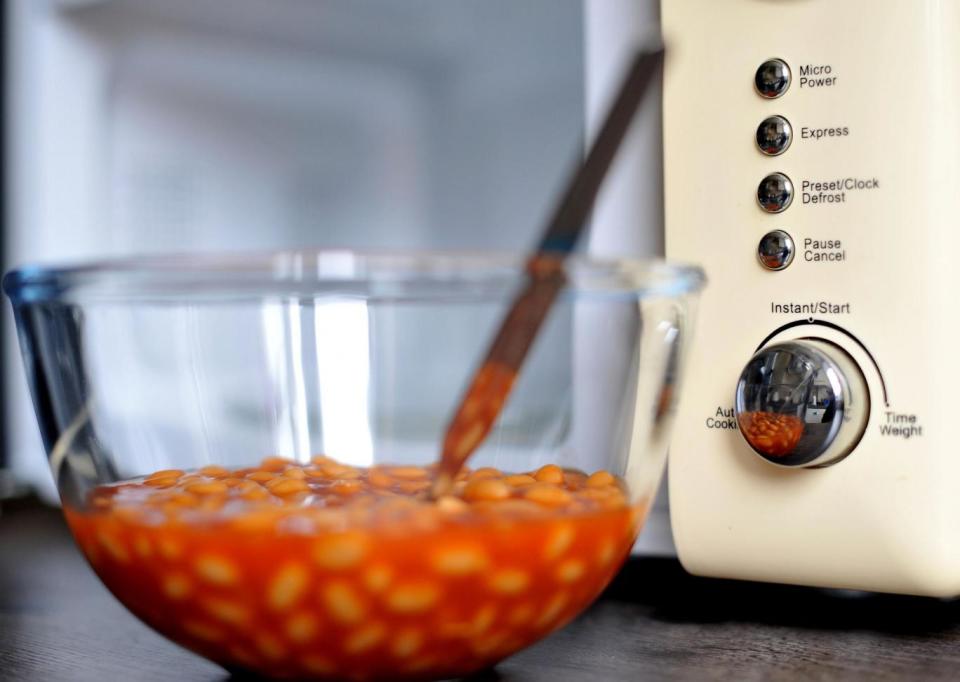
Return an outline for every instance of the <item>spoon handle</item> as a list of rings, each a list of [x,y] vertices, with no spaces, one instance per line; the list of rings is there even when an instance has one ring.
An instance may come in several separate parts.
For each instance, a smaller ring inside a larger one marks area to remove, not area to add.
[[[662,62],[663,50],[637,53],[611,109],[584,160],[570,180],[539,244],[527,263],[527,282],[510,307],[479,369],[474,375],[446,431],[442,446],[442,454],[432,491],[434,498],[447,493],[464,463],[489,433],[509,395],[524,360],[542,324],[566,280],[562,259],[574,249],[587,221],[600,187],[642,100]]]

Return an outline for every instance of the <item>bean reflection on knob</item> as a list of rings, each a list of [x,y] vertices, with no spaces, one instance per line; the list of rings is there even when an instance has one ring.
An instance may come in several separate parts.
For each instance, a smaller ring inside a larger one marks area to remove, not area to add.
[[[804,429],[804,423],[800,418],[789,414],[781,414],[763,411],[755,411],[741,414],[739,418],[739,426],[746,439],[752,446],[763,454],[770,457],[784,457],[792,453],[801,439]]]

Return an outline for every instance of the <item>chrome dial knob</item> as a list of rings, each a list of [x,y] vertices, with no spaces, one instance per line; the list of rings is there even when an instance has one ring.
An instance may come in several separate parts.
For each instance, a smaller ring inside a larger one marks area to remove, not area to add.
[[[869,412],[869,396],[864,378],[856,362],[837,346],[818,339],[805,339],[773,344],[758,351],[746,365],[736,386],[735,411],[741,434],[754,451],[768,461],[782,466],[813,467],[832,464],[849,454],[862,437]]]

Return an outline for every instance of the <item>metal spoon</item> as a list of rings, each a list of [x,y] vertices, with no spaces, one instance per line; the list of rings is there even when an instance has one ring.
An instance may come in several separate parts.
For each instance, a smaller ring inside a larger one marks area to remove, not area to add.
[[[449,424],[443,441],[441,457],[432,489],[434,499],[449,492],[461,467],[489,433],[509,395],[524,360],[557,295],[565,284],[564,259],[575,247],[584,228],[600,187],[654,76],[662,67],[663,49],[637,53],[602,126],[584,160],[572,177],[537,247],[526,263],[528,281],[511,306]]]

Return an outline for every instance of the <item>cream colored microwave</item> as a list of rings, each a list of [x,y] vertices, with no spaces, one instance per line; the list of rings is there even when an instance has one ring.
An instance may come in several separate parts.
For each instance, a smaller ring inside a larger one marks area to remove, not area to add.
[[[956,338],[960,330],[960,271],[953,262],[958,224],[952,205],[960,179],[960,2],[932,0],[662,0],[662,28],[668,48],[663,96],[666,256],[703,264],[710,282],[700,308],[697,333],[670,457],[670,514],[679,559],[695,574],[946,597],[960,595],[960,472],[953,391],[960,383]]]

